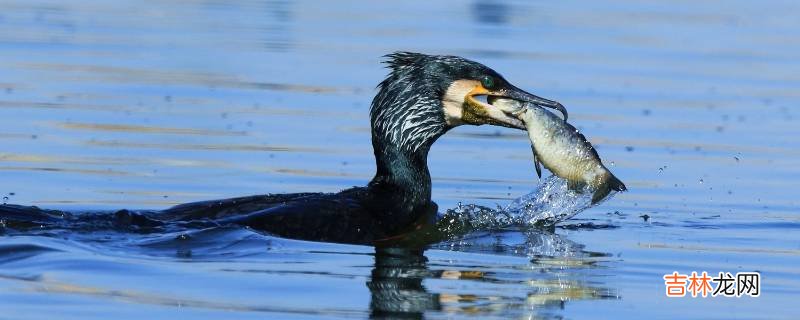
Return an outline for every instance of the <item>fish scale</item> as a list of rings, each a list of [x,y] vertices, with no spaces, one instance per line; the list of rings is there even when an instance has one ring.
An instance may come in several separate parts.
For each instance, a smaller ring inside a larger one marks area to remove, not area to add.
[[[594,204],[605,198],[612,191],[626,191],[627,187],[604,166],[597,152],[587,140],[576,128],[554,114],[537,105],[504,98],[494,98],[490,103],[504,111],[512,114],[525,123],[532,148],[537,175],[541,178],[541,169],[540,164],[557,176],[566,180],[571,190],[580,191],[587,185],[593,190],[592,203]]]

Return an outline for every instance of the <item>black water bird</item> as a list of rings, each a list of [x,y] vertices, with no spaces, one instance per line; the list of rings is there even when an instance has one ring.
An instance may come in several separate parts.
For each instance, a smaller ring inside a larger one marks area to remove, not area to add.
[[[289,238],[322,241],[356,243],[372,243],[397,236],[414,229],[420,222],[436,218],[437,206],[431,200],[431,178],[427,164],[428,153],[433,143],[450,129],[463,124],[476,125],[488,124],[520,129],[526,129],[521,121],[483,101],[480,97],[504,97],[533,103],[561,111],[566,119],[566,111],[561,104],[528,93],[514,86],[493,70],[479,63],[455,56],[428,55],[408,52],[397,52],[386,56],[389,74],[378,86],[378,92],[371,104],[370,113],[372,141],[376,163],[376,174],[366,187],[356,187],[336,193],[307,193],[263,195],[185,204],[162,211],[141,213],[124,211],[116,213],[117,225],[144,223],[155,224],[182,221],[208,221],[218,224],[237,224]],[[0,207],[0,218],[4,212]]]

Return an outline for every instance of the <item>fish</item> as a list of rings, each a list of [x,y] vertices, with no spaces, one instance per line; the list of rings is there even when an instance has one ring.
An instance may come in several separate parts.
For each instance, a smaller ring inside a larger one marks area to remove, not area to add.
[[[576,128],[563,119],[539,106],[529,103],[506,98],[495,97],[488,102],[504,111],[516,117],[524,123],[531,143],[534,165],[539,179],[542,174],[541,165],[557,176],[566,180],[569,189],[580,192],[588,185],[593,191],[592,204],[598,203],[613,191],[627,191],[627,187],[603,164],[596,150]]]

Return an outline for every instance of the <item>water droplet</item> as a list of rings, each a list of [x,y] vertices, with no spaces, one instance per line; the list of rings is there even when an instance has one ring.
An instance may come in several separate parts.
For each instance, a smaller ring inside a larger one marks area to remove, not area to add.
[[[704,181],[701,177],[701,179],[699,179],[699,183],[702,184],[704,183]]]
[[[4,196],[3,199],[3,205],[7,204],[7,202],[9,199],[9,197],[8,196]]]
[[[659,167],[658,170],[659,175],[661,173],[663,173],[664,168],[663,167]]]
[[[615,162],[613,161],[611,161],[610,164],[610,166],[613,166],[611,167],[615,166]]]
[[[736,156],[732,157],[734,158],[736,162],[739,162],[740,160],[741,159]]]

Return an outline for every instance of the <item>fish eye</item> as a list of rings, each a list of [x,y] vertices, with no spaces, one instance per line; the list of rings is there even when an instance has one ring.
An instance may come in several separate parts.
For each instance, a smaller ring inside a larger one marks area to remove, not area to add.
[[[494,87],[495,83],[494,77],[490,76],[487,75],[482,77],[481,82],[482,86],[487,89],[491,89]]]

